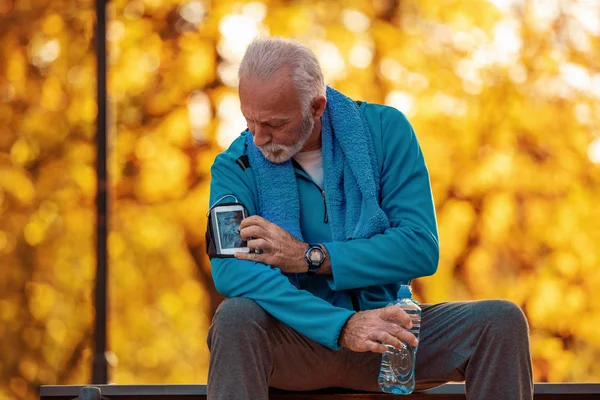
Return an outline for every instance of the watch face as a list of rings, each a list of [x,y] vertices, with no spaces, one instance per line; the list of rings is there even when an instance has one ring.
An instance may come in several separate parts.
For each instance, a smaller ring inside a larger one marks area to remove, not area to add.
[[[309,257],[312,263],[320,263],[323,257],[323,253],[318,249],[311,249],[311,251],[309,253]]]

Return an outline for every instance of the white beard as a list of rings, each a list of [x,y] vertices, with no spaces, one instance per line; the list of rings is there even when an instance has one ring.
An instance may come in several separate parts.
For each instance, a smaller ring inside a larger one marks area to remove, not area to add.
[[[301,128],[301,133],[299,141],[291,146],[282,145],[269,143],[259,147],[259,148],[266,159],[271,162],[278,164],[284,163],[299,153],[311,135],[314,127],[314,119],[309,116],[308,118],[304,118]]]

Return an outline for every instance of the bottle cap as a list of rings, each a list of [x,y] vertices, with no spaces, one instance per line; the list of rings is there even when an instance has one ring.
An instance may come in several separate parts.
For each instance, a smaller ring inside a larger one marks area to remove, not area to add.
[[[401,285],[398,291],[397,296],[398,299],[407,298],[411,299],[412,297],[412,291],[410,285]]]

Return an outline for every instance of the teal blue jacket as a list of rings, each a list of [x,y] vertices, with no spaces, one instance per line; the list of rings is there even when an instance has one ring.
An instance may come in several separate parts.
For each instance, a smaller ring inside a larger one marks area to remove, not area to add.
[[[439,258],[438,232],[428,172],[422,153],[413,129],[404,115],[394,108],[363,102],[360,107],[373,136],[380,177],[380,206],[389,218],[390,226],[387,230],[370,238],[341,242],[332,240],[326,214],[326,205],[322,191],[300,167],[295,170],[300,199],[300,225],[305,242],[324,244],[331,260],[332,275],[307,276],[300,273],[297,287],[277,268],[244,260],[212,258],[211,263],[215,288],[225,297],[242,297],[252,299],[277,319],[310,338],[332,349],[340,349],[338,339],[344,324],[355,312],[383,307],[395,299],[399,285],[409,283],[411,279],[432,274],[436,271]],[[210,205],[225,195],[233,194],[253,215],[257,213],[257,190],[252,168],[243,169],[236,161],[245,152],[245,131],[227,150],[217,156],[211,169]]]

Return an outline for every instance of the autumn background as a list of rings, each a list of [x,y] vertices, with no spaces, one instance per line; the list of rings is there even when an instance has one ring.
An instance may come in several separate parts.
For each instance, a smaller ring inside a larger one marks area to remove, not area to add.
[[[510,299],[522,307],[530,321],[535,381],[600,381],[600,70],[600,3],[596,0],[346,0],[342,1],[114,0],[108,4],[110,183],[111,197],[109,346],[112,353],[111,381],[118,383],[206,383],[208,354],[204,338],[212,315],[221,298],[213,288],[204,246],[210,164],[245,127],[237,95],[237,66],[250,39],[264,33],[300,39],[314,50],[322,62],[327,82],[355,99],[388,104],[405,112],[415,127],[429,167],[440,227],[441,259],[437,275],[414,281],[416,296],[422,302],[493,298]],[[95,272],[95,59],[93,42],[94,4],[92,0],[0,0],[0,399],[34,399],[40,384],[70,384],[90,382],[93,330],[92,292]]]

